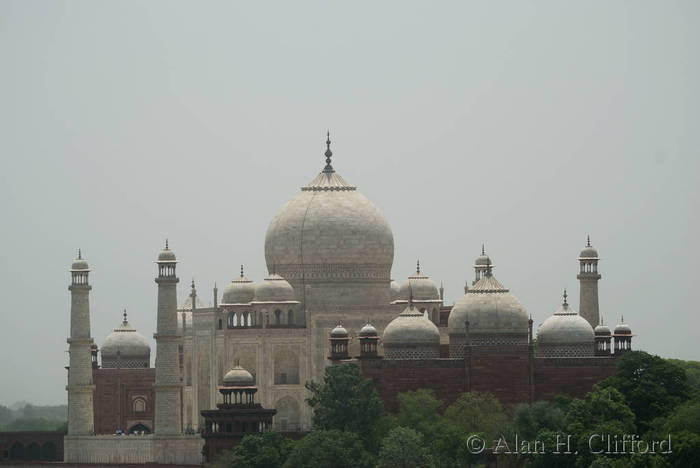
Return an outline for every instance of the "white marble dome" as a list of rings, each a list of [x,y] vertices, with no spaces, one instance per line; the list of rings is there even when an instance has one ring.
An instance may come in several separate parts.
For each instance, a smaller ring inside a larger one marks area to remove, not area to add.
[[[237,365],[225,374],[223,381],[224,386],[231,387],[244,387],[253,386],[255,381],[251,373],[246,370],[239,365]]]
[[[394,255],[394,243],[392,231],[384,215],[363,195],[334,171],[328,158],[326,168],[319,174],[295,196],[285,204],[272,220],[266,232],[265,245],[265,255],[267,266],[291,281],[300,279],[303,268],[305,281],[312,281],[316,278],[347,279],[365,279],[388,282]]]
[[[399,293],[399,298],[403,300],[409,300],[411,293],[412,293],[414,301],[433,300],[439,299],[439,292],[435,283],[425,274],[418,270],[402,283]]]
[[[440,333],[436,325],[424,316],[414,305],[411,304],[385,327],[382,338],[382,342],[385,352],[385,357],[389,359],[408,359],[435,358],[439,357]]]
[[[339,324],[334,328],[332,329],[331,333],[331,337],[336,338],[341,338],[348,337],[348,334],[347,329],[340,324]]]
[[[488,272],[461,298],[454,305],[450,313],[448,321],[448,334],[453,335],[466,335],[466,321],[469,320],[469,328],[470,334],[513,335],[527,334],[529,317],[525,308],[516,297]]]
[[[600,324],[595,327],[594,332],[595,335],[611,335],[611,332],[609,327],[603,324]]]
[[[254,283],[246,277],[245,277],[241,271],[241,276],[233,280],[224,288],[221,304],[246,304],[252,302],[255,297],[256,288]]]
[[[615,327],[614,332],[615,335],[630,335],[631,333],[631,328],[625,323],[620,323]]]
[[[125,315],[123,322],[109,335],[105,339],[100,349],[102,364],[102,368],[113,368],[117,367],[132,368],[148,367],[150,362],[150,346],[147,340],[131,326],[127,320]]]
[[[82,259],[80,255],[76,260],[74,260],[71,266],[71,270],[76,271],[78,271],[89,270],[89,266],[86,260]]]
[[[545,320],[539,327],[537,333],[538,346],[551,344],[560,345],[591,344],[594,342],[594,330],[586,319],[582,317],[568,304],[564,303],[559,310]]]
[[[257,285],[255,289],[255,301],[262,302],[277,302],[294,301],[296,300],[294,291],[291,285],[282,277],[276,274],[272,274],[267,276],[264,280]]]
[[[157,262],[174,262],[176,261],[176,257],[173,251],[169,249],[169,248],[166,242],[166,246],[159,254],[157,260]]]
[[[361,329],[359,333],[359,336],[363,337],[367,337],[378,336],[378,333],[376,329],[372,324],[368,323],[361,328]]]

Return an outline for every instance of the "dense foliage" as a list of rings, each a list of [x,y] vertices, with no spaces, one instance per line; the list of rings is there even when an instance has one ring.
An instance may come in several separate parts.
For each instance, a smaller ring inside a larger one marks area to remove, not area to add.
[[[37,406],[29,404],[20,405],[13,406],[14,409],[0,405],[0,431],[42,431],[65,430],[67,427],[67,405],[41,406]]]
[[[561,396],[550,402],[536,402],[505,409],[491,394],[473,392],[464,394],[448,407],[430,390],[423,389],[398,394],[399,410],[394,414],[384,414],[381,401],[369,380],[363,377],[355,364],[327,367],[323,382],[306,384],[312,396],[307,400],[314,412],[314,431],[299,441],[290,441],[275,433],[246,437],[237,448],[224,454],[213,464],[217,467],[378,467],[382,468],[421,467],[437,468],[483,466],[486,453],[497,452],[506,465],[511,461],[530,467],[633,468],[700,467],[700,363],[667,360],[641,352],[626,353],[620,360],[618,374],[602,382],[582,399]],[[591,449],[606,452],[601,436],[606,435],[639,435],[636,440],[657,441],[672,439],[672,453],[640,454],[628,454],[591,453]],[[472,453],[467,442],[475,437],[484,441],[485,453]],[[540,451],[534,440],[548,448]]]

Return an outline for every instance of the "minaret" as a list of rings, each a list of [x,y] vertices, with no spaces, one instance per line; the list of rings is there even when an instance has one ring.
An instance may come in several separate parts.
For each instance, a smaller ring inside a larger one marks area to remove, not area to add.
[[[158,276],[155,280],[158,286],[157,332],[154,336],[156,343],[156,374],[154,387],[156,404],[155,409],[155,435],[161,435],[181,434],[182,430],[181,421],[181,382],[179,373],[178,350],[180,339],[177,333],[177,299],[176,286],[179,280],[176,276],[176,258],[174,253],[169,249],[167,239],[165,248],[159,255],[157,260],[158,270]]]
[[[92,351],[93,340],[90,335],[89,298],[90,285],[88,281],[89,265],[83,258],[79,249],[77,259],[72,263],[71,272],[71,283],[68,289],[71,293],[71,316],[70,337],[67,341],[69,345],[69,360],[68,383],[66,387],[68,394],[68,435],[91,435],[94,431],[93,394],[95,388],[93,384]]]
[[[596,327],[600,323],[598,293],[598,282],[601,277],[597,269],[599,258],[597,250],[590,245],[590,237],[587,237],[587,244],[581,252],[578,258],[580,265],[580,270],[577,278],[580,282],[580,295],[579,314],[583,317],[590,323],[592,327]]]

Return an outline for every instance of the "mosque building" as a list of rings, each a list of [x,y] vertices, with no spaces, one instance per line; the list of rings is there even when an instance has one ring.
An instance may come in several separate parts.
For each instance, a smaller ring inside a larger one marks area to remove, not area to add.
[[[565,291],[562,307],[540,325],[535,341],[532,319],[523,304],[495,277],[493,263],[484,249],[474,263],[475,278],[452,308],[444,305],[444,293],[420,266],[400,284],[391,278],[395,244],[391,228],[379,209],[333,169],[330,137],[326,139],[326,167],[283,206],[271,221],[265,237],[265,260],[269,275],[257,283],[247,278],[243,267],[223,289],[220,299],[215,285],[212,306],[205,306],[192,281],[187,299],[177,306],[177,258],[167,243],[156,259],[158,293],[155,368],[150,368],[150,345],[130,324],[125,310],[122,323],[97,347],[90,334],[88,263],[80,253],[71,268],[71,307],[70,364],[68,380],[69,427],[64,443],[66,461],[90,463],[200,463],[204,441],[199,433],[207,434],[209,451],[213,445],[212,427],[220,427],[218,410],[236,414],[229,395],[255,393],[258,403],[247,400],[266,416],[255,428],[274,428],[283,432],[310,431],[312,414],[305,400],[309,395],[303,383],[322,380],[325,367],[333,362],[356,361],[365,375],[372,379],[388,410],[394,409],[398,392],[429,387],[448,403],[465,391],[489,391],[506,404],[548,399],[562,392],[578,396],[615,371],[616,357],[631,348],[631,329],[623,323],[612,332],[601,322],[598,303],[598,252],[588,243],[579,256],[580,314],[570,305]],[[117,431],[142,434],[138,437],[114,436]]]

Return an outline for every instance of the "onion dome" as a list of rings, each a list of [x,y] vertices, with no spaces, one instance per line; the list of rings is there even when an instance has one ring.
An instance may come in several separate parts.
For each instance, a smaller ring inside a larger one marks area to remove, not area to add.
[[[435,300],[439,300],[440,296],[436,285],[428,276],[421,272],[419,262],[417,262],[417,268],[415,273],[409,277],[401,286],[399,293],[399,297],[404,300],[409,300],[409,297],[412,293],[414,301]]]
[[[605,325],[602,322],[596,326],[594,330],[594,334],[597,336],[607,336],[611,335],[611,332],[609,327]]]
[[[100,350],[101,354],[103,368],[138,368],[149,367],[150,359],[150,346],[146,339],[131,326],[127,320],[127,315],[125,310],[122,324],[118,327],[105,339]]]
[[[587,320],[579,315],[567,302],[567,295],[565,290],[563,304],[555,313],[544,321],[540,326],[537,333],[538,347],[540,348],[548,345],[565,346],[569,351],[563,351],[559,350],[555,354],[562,356],[590,355],[593,353],[594,333],[593,329]],[[545,356],[554,354],[545,352]]]
[[[391,290],[391,300],[392,302],[398,299],[400,299],[400,285],[396,281],[392,279],[391,282],[390,286]]]
[[[378,336],[378,333],[375,327],[368,322],[368,323],[363,326],[360,331],[359,334],[360,337],[373,337]]]
[[[331,166],[330,140],[327,139],[326,167],[276,214],[267,229],[265,241],[265,256],[268,268],[275,271],[292,282],[304,280],[306,284],[315,282],[340,281],[371,283],[389,282],[394,255],[394,243],[392,231],[384,215],[363,195],[353,186],[344,180]],[[362,305],[367,301],[367,295],[357,294],[352,298]]]
[[[516,297],[493,276],[489,264],[484,274],[453,307],[450,313],[448,321],[448,334],[466,336],[466,322],[469,321],[469,330],[472,344],[495,344],[502,343],[527,342],[527,337],[529,326],[528,322],[529,318],[525,308]],[[517,334],[518,338],[514,340],[513,336]]]
[[[275,274],[270,274],[255,288],[255,301],[260,302],[277,302],[296,301],[295,293],[291,285],[282,276]]]
[[[225,305],[230,304],[246,304],[252,302],[255,296],[255,286],[253,282],[243,275],[243,267],[241,264],[241,273],[239,277],[231,281],[225,288],[223,292],[221,304]]]
[[[584,259],[597,259],[599,258],[597,250],[591,246],[590,241],[590,236],[588,236],[587,240],[587,244],[584,248],[579,254],[579,258]]]
[[[338,324],[331,332],[331,337],[334,338],[344,338],[348,337],[348,333],[346,329],[340,324]]]
[[[254,378],[251,373],[246,370],[238,364],[235,367],[226,373],[223,379],[223,385],[227,387],[250,387],[254,385]]]
[[[485,247],[482,243],[482,250],[481,255],[480,255],[476,258],[474,263],[474,267],[485,266],[491,265],[493,268],[493,265],[490,260],[489,256],[485,254]]]
[[[81,251],[82,250],[78,249],[78,256],[73,262],[71,266],[71,271],[89,271],[89,267],[87,261],[83,259],[82,258]]]
[[[624,317],[621,318],[621,323],[616,326],[614,330],[614,335],[631,335],[631,328],[624,321]]]
[[[431,359],[439,357],[440,333],[436,325],[424,316],[411,302],[402,313],[390,322],[383,331],[383,344],[385,352],[385,359]]]
[[[158,256],[157,263],[167,263],[176,262],[176,258],[174,252],[170,250],[168,245],[168,241],[166,240],[165,248],[160,252]]]

